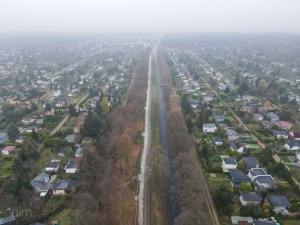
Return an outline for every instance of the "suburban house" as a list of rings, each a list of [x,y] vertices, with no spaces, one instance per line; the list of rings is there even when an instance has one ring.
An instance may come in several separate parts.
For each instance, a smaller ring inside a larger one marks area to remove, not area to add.
[[[53,97],[59,97],[61,94],[61,90],[53,90]]]
[[[236,169],[232,169],[228,171],[229,175],[229,178],[231,182],[231,185],[234,187],[238,187],[240,183],[246,183],[250,184],[252,183],[251,179],[244,174],[241,170]]]
[[[271,135],[276,138],[282,138],[287,139],[288,138],[288,134],[284,131],[276,130],[271,130]]]
[[[223,141],[221,137],[215,136],[211,138],[213,139],[212,140],[215,145],[222,145],[223,143]]]
[[[203,125],[203,129],[204,133],[215,133],[217,130],[217,128],[215,124],[213,123],[204,123]]]
[[[274,179],[271,175],[261,175],[263,176],[258,176],[254,181],[255,185],[255,189],[259,191],[262,190],[276,189],[276,183]]]
[[[8,135],[6,134],[8,133],[0,133],[0,144],[2,144],[8,141],[9,139]]]
[[[71,193],[73,188],[77,181],[69,179],[67,180],[60,180],[52,184],[51,188],[52,190],[53,195],[63,195]]]
[[[226,124],[228,123],[219,123],[219,126],[224,130],[228,130],[229,128],[230,127]]]
[[[231,223],[234,225],[248,225],[253,223],[253,217],[247,217],[235,216],[231,216]]]
[[[289,135],[290,139],[296,141],[300,141],[300,130],[295,130],[297,131],[293,131],[289,133]]]
[[[83,157],[84,150],[83,147],[78,147],[75,152],[75,157],[79,158]]]
[[[261,123],[264,129],[265,128],[270,128],[272,125],[272,123],[268,121],[261,121]]]
[[[252,168],[256,168],[258,167],[258,163],[255,157],[242,157],[242,161],[244,162],[246,170],[248,171],[252,169]]]
[[[19,136],[19,137],[15,139],[15,143],[18,144],[24,144],[26,142],[27,138],[26,136]]]
[[[248,192],[250,193],[244,192],[240,192],[240,198],[239,198],[242,205],[244,206],[252,204],[253,205],[259,205],[262,199],[262,197],[258,194],[254,192]]]
[[[202,102],[209,102],[213,100],[213,97],[209,96],[206,96],[204,97]]]
[[[286,143],[285,143],[283,147],[288,150],[300,150],[300,143],[296,142],[288,142]]]
[[[34,131],[33,130],[36,132],[37,130],[37,126],[30,126],[26,128],[25,131],[26,132],[30,133]]]
[[[233,158],[221,156],[222,160],[222,164],[223,172],[228,172],[228,170],[232,169],[236,169],[237,167],[236,158]]]
[[[56,102],[55,106],[58,107],[62,107],[66,105],[66,102],[62,101],[57,101],[59,102]]]
[[[253,114],[253,116],[254,120],[259,121],[263,121],[263,116],[260,114]]]
[[[51,185],[50,181],[50,177],[49,175],[45,173],[42,173],[37,176],[31,181],[31,184],[33,188],[36,193],[40,194],[40,196],[45,196],[48,192],[49,189]]]
[[[16,146],[6,146],[6,147],[1,150],[3,151],[1,151],[3,155],[10,155],[14,154],[14,152],[16,148]]]
[[[70,158],[68,162],[64,169],[65,169],[66,173],[75,173],[79,171],[79,164],[81,159],[79,158]]]
[[[292,129],[290,128],[294,125],[290,123],[285,121],[278,121],[278,123],[276,124],[278,124],[280,128],[285,129]]]
[[[29,124],[35,122],[35,119],[33,118],[23,118],[22,121],[23,124]]]
[[[38,119],[34,122],[37,124],[43,124],[43,119]]]
[[[50,161],[47,165],[46,163],[45,170],[45,172],[50,173],[57,172],[59,170],[60,164],[60,160],[51,160],[51,163]]]
[[[272,122],[276,123],[280,120],[279,117],[279,116],[272,112],[268,112],[267,115],[267,116],[270,120]]]
[[[261,168],[251,168],[248,173],[247,175],[252,181],[253,183],[254,181],[258,176],[262,176],[267,175],[267,171],[266,173],[265,169]]]
[[[254,220],[253,225],[276,225],[276,223],[272,221],[266,221]]]
[[[258,111],[262,114],[265,115],[266,114],[268,109],[265,107],[258,107]]]
[[[291,208],[291,205],[283,195],[272,195],[274,196],[269,196],[268,195],[267,200],[272,207],[273,207],[277,214],[278,213],[285,214],[289,214],[289,213],[288,209]]]
[[[224,117],[221,115],[213,115],[214,118],[216,122],[223,122],[224,121]]]
[[[226,135],[227,135],[229,141],[234,141],[240,138],[239,137],[239,136],[236,131],[235,131],[231,129],[230,129],[226,131]]]
[[[70,143],[72,143],[76,142],[76,135],[67,135],[64,140],[65,140]]]
[[[244,105],[243,107],[242,105],[242,110],[248,112],[249,113],[253,112],[253,107],[248,105]]]
[[[243,143],[239,140],[237,139],[236,141],[232,142],[230,142],[231,149],[236,151],[240,153],[245,153],[247,150],[244,143]]]

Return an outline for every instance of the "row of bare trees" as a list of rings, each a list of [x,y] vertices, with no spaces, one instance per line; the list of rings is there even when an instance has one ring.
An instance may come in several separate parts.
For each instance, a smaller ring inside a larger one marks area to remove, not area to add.
[[[179,225],[196,224],[212,224],[207,207],[203,190],[203,185],[205,181],[201,178],[200,173],[195,154],[195,141],[189,133],[182,113],[180,99],[173,87],[170,80],[170,71],[166,61],[166,55],[161,53],[160,58],[161,73],[164,85],[164,93],[167,106],[167,121],[168,137],[173,157],[173,164],[175,172],[176,186],[178,191],[180,208],[180,214],[175,223]]]
[[[79,178],[78,192],[75,196],[73,203],[76,209],[75,220],[75,224],[92,224],[129,225],[135,224],[136,214],[136,206],[134,201],[135,193],[132,187],[132,183],[136,175],[136,161],[138,156],[139,146],[138,140],[140,131],[143,127],[143,118],[146,95],[147,84],[148,62],[149,53],[142,53],[132,81],[130,86],[128,87],[125,104],[116,108],[107,116],[106,121],[110,129],[108,133],[97,138],[97,142],[95,146],[90,146],[84,155],[80,169]]]

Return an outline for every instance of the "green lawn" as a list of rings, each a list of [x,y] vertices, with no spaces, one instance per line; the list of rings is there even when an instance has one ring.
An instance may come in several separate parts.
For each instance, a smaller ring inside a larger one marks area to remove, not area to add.
[[[288,165],[288,167],[289,167],[292,174],[295,179],[300,182],[300,167],[295,166],[291,165]]]
[[[74,220],[73,216],[75,213],[76,212],[72,209],[69,208],[65,209],[60,213],[52,218],[45,224],[50,225],[51,225],[51,221],[57,221],[60,223],[58,224],[65,225],[73,225],[74,223],[73,219]]]
[[[235,121],[235,119],[231,116],[226,116],[223,118],[230,120],[231,121]]]
[[[300,220],[285,220],[283,221],[284,225],[299,225],[300,224]]]
[[[290,163],[290,158],[289,160],[288,156],[280,156],[279,154],[280,159],[284,162],[286,162]]]
[[[5,161],[1,159],[0,164],[0,178],[3,177],[7,177],[11,176],[12,173],[10,169],[12,165],[12,161]]]

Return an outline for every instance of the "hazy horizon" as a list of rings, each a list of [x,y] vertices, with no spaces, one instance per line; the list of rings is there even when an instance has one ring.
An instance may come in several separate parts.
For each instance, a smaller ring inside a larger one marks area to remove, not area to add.
[[[19,0],[4,0],[0,2],[0,34],[7,34],[27,33],[40,34],[44,33],[63,34],[74,34],[78,33],[89,34],[98,34],[105,33],[109,34],[126,33],[289,33],[300,34],[300,28],[297,23],[300,19],[300,14],[298,13],[300,6],[300,1],[292,0],[287,1],[279,0],[225,0],[197,0],[172,0],[165,0],[161,2],[157,0],[148,1],[146,0],[112,0],[108,1],[84,0],[29,0],[25,1]]]

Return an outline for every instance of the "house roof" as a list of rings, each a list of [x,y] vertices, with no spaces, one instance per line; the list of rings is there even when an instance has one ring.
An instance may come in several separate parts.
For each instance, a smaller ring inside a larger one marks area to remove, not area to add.
[[[226,134],[229,136],[238,136],[237,132],[234,130],[230,129],[226,131]]]
[[[291,135],[295,138],[300,138],[300,130],[296,130],[292,132],[291,131]]]
[[[253,224],[256,225],[276,225],[276,223],[272,221],[261,221],[255,220]]]
[[[291,206],[287,200],[283,195],[273,195],[275,196],[271,196],[267,197],[267,201],[274,207],[282,207],[287,208],[291,207]]]
[[[54,183],[52,187],[53,190],[66,190],[70,188],[72,188],[70,187],[76,184],[76,181],[74,180],[69,179],[67,180],[60,180]]]
[[[275,183],[275,182],[272,176],[270,175],[263,175],[259,176],[256,178],[257,182],[262,183],[260,184],[265,183],[271,184]]]
[[[258,165],[258,163],[255,157],[242,157],[242,159],[246,166],[250,165],[248,166],[254,166]]]
[[[249,225],[248,221],[238,221],[238,223],[236,224],[241,225]]]
[[[272,130],[272,133],[278,135],[287,136],[288,134],[284,131],[276,130]]]
[[[14,151],[16,147],[16,146],[7,146],[1,150],[4,151],[9,151],[7,152]]]
[[[286,121],[278,121],[278,125],[279,125],[283,127],[289,127],[294,125]]]
[[[295,147],[300,147],[300,143],[296,142],[288,142],[286,143],[290,148]]]
[[[265,175],[267,175],[266,171],[262,168],[253,168],[249,171],[252,176]]]
[[[3,138],[7,136],[7,133],[0,133],[0,138]]]
[[[233,150],[237,150],[238,148],[234,142],[231,142],[229,143],[231,147]]]
[[[226,124],[228,123],[219,123],[220,127],[223,128],[230,127]]]
[[[258,193],[252,192],[247,193],[245,192],[240,192],[240,194],[242,197],[244,201],[256,202],[260,202],[261,198],[262,197],[257,194]]]
[[[238,177],[242,177],[245,176],[243,172],[241,170],[235,169],[234,170],[230,170],[229,172],[230,176],[234,178]]]
[[[223,142],[222,138],[217,136],[215,136],[212,138],[214,140],[212,141],[216,143],[217,142]]]
[[[77,135],[67,135],[65,138],[65,140],[75,140],[76,136]]]
[[[217,128],[215,124],[213,123],[204,123],[203,126],[203,128]]]
[[[269,118],[278,118],[280,117],[276,114],[272,112],[268,112],[267,115]]]
[[[46,164],[45,168],[55,168],[61,164],[58,162],[48,162],[50,163]]]
[[[225,164],[230,164],[235,165],[236,163],[236,158],[222,158]]]

